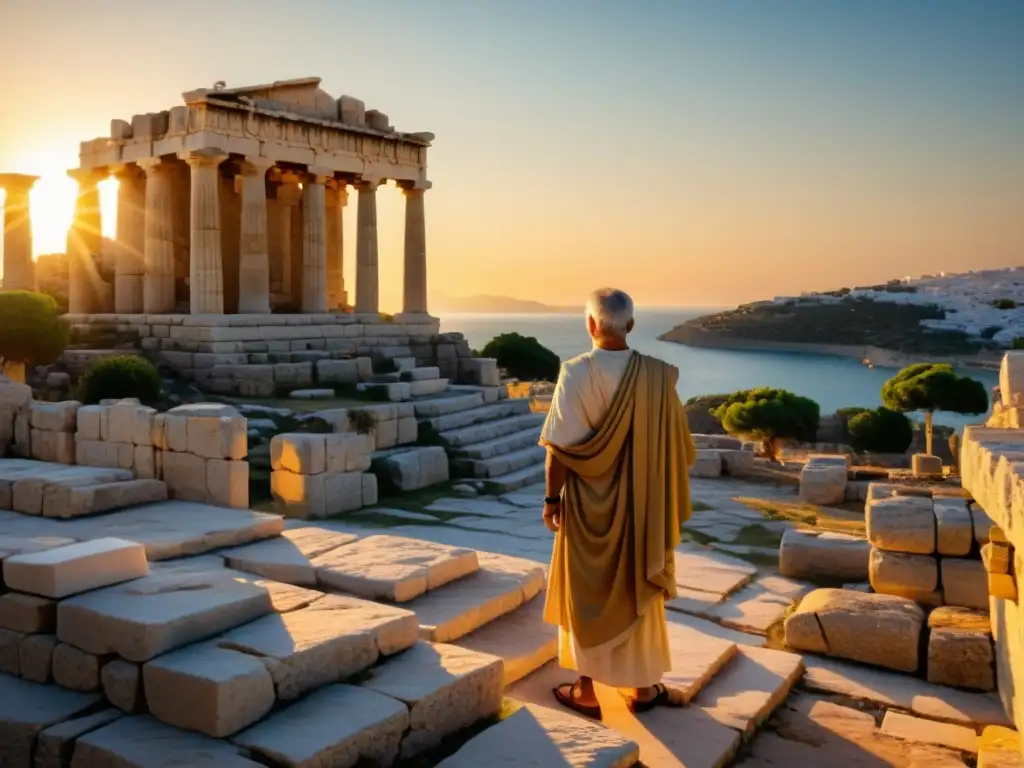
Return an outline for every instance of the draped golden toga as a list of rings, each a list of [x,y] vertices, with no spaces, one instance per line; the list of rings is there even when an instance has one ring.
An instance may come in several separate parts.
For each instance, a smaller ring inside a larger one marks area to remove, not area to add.
[[[557,445],[544,437],[540,440],[567,468],[561,525],[555,540],[544,613],[545,620],[560,627],[583,653],[629,637],[652,607],[660,611],[661,636],[667,639],[664,624],[664,599],[677,596],[673,552],[680,542],[680,524],[690,516],[688,468],[696,457],[685,414],[675,389],[679,371],[665,362],[632,351],[621,379],[593,435],[576,445]],[[554,397],[571,398],[586,387],[568,391],[565,367]],[[589,355],[616,355],[598,349]]]

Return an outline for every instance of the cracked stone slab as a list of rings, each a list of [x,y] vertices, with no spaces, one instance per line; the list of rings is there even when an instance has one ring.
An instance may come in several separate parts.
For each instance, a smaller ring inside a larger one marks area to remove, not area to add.
[[[127,583],[90,592],[60,601],[57,611],[57,636],[63,641],[96,655],[116,654],[130,661],[143,662],[174,649],[209,637],[258,618],[275,610],[270,591],[248,575],[225,568],[214,570],[198,568],[194,571],[169,569]]]
[[[703,615],[718,621],[724,625],[742,631],[766,635],[771,627],[783,619],[792,604],[813,589],[813,585],[794,581],[781,576],[763,576],[750,583],[728,597],[725,601],[710,608]]]
[[[317,586],[316,568],[311,564],[314,558],[356,541],[357,536],[317,526],[286,529],[277,537],[219,552],[229,567],[286,583],[308,586]]]
[[[375,535],[313,558],[319,582],[330,587],[368,599],[381,599],[397,602],[406,602],[428,591],[475,572],[478,567],[477,553],[471,550],[425,541],[389,535]]]
[[[0,764],[27,768],[32,765],[33,750],[38,732],[70,719],[98,705],[103,699],[99,695],[68,691],[52,685],[40,685],[5,675],[0,675]]]
[[[916,717],[889,710],[885,714],[881,727],[882,733],[909,741],[946,747],[960,751],[974,753],[978,752],[978,736],[973,728]]]
[[[855,665],[823,657],[805,656],[806,669],[802,686],[810,690],[842,695],[858,701],[865,701],[888,708],[894,707],[925,717],[941,721],[970,725],[992,725],[1013,727],[1003,708],[998,696],[988,693],[971,693],[929,683],[911,676]]]
[[[697,696],[694,703],[722,724],[737,730],[748,739],[757,728],[786,697],[804,671],[804,660],[797,654],[763,648],[741,648],[730,664],[711,681]]]
[[[147,714],[123,717],[104,727],[79,737],[70,768],[125,768],[129,766],[142,768],[260,768],[260,764],[243,757],[241,749],[225,741],[178,729],[160,722]]]
[[[543,666],[557,656],[558,628],[543,621],[543,613],[545,594],[541,593],[522,606],[456,640],[451,643],[462,648],[499,657],[504,661],[504,686],[509,686]]]
[[[530,560],[486,553],[478,553],[480,567],[478,571],[443,588],[426,594],[405,605],[417,615],[420,627],[420,638],[434,642],[451,642],[513,611],[535,596],[545,587],[545,572],[543,566]]]
[[[410,715],[406,705],[388,696],[350,685],[338,684],[322,688],[291,707],[275,713],[260,723],[234,737],[234,743],[277,765],[290,766],[354,766],[361,761],[374,765],[392,765],[397,758],[403,734],[409,725]]]
[[[449,645],[420,642],[405,652],[372,669],[368,679],[361,684],[363,688],[375,691],[403,702],[409,709],[409,730],[402,740],[401,755],[405,760],[439,744],[446,736],[496,714],[501,706],[503,691],[502,659]]]
[[[439,764],[438,768],[477,768],[484,765],[512,765],[534,768],[557,766],[564,768],[627,768],[637,763],[640,753],[638,745],[599,723],[580,718],[559,710],[527,704],[501,722],[468,741],[459,751]]]
[[[70,764],[75,742],[79,737],[108,724],[119,718],[121,714],[117,709],[107,709],[67,721],[50,727],[39,734],[35,760],[35,768],[64,768]]]
[[[393,654],[415,644],[418,626],[414,614],[406,610],[341,596],[329,596],[307,608],[280,615],[271,615],[227,632],[215,640],[218,646],[249,654],[259,659],[270,673],[278,700],[289,700],[326,685],[340,682],[370,667],[381,654]]]

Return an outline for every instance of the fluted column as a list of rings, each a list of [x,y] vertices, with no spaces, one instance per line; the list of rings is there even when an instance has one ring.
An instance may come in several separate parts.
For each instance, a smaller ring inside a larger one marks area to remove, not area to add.
[[[182,157],[191,168],[190,211],[190,314],[224,314],[224,302],[220,207],[219,202],[219,164],[228,158],[226,154],[213,150],[201,150],[184,153]]]
[[[66,251],[69,271],[68,293],[69,312],[73,314],[89,314],[103,311],[104,297],[109,288],[100,275],[96,260],[102,249],[102,219],[98,183],[106,177],[106,172],[94,169],[80,169],[67,172],[79,185],[72,224],[68,234]]]
[[[143,273],[142,296],[143,311],[148,314],[171,313],[177,304],[175,300],[174,187],[174,172],[173,165],[158,158],[147,158],[137,162],[146,174],[143,237]]]
[[[378,183],[374,181],[360,181],[355,184],[358,191],[357,261],[356,268],[356,296],[355,313],[376,314],[379,310],[378,252],[376,194]]]
[[[126,164],[114,168],[114,174],[118,180],[117,227],[116,235],[117,243],[114,289],[114,306],[117,313],[136,314],[144,312],[144,275],[146,175],[138,165]]]
[[[39,177],[20,174],[2,174],[0,178],[0,188],[5,189],[3,244],[4,242],[3,273],[3,290],[35,290],[36,284],[33,254],[29,196],[32,186]]]
[[[424,192],[431,187],[429,181],[414,185],[403,185],[403,193],[406,200],[404,254],[403,313],[427,313],[427,282]]]
[[[266,174],[274,162],[261,157],[251,157],[240,164],[241,196],[241,219],[239,285],[239,313],[265,314],[270,312],[270,288],[268,222],[268,208],[266,192]]]
[[[330,172],[311,167],[303,183],[303,203],[302,207],[303,243],[301,307],[302,313],[325,313],[327,309],[327,278],[326,221],[326,192],[325,185],[330,178]]]
[[[348,303],[344,283],[343,269],[344,263],[343,211],[347,202],[347,191],[344,180],[326,190],[326,222],[325,226],[327,273],[327,301],[329,310],[341,309]]]

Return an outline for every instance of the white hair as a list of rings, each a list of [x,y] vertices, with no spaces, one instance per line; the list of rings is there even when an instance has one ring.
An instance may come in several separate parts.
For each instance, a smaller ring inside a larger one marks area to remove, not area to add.
[[[621,290],[610,288],[602,288],[591,293],[586,303],[586,315],[594,320],[599,329],[605,333],[625,336],[628,332],[628,326],[634,316],[634,303],[630,296]]]

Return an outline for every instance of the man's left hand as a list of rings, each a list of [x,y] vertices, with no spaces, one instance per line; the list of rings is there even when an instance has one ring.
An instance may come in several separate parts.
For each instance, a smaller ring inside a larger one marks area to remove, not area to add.
[[[561,503],[544,504],[543,521],[548,530],[555,533],[559,530],[561,521]]]

